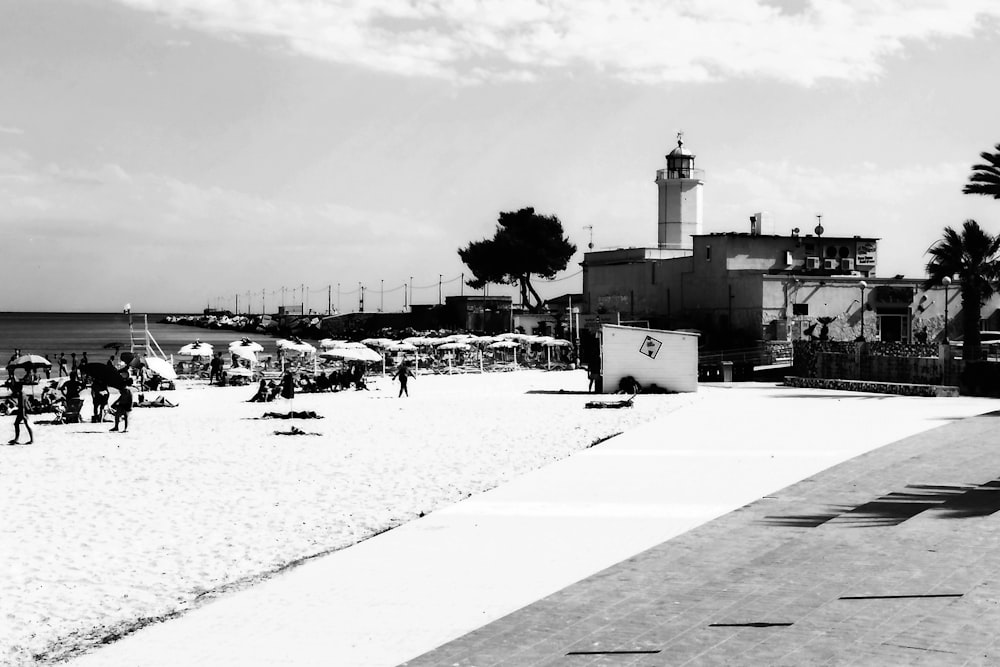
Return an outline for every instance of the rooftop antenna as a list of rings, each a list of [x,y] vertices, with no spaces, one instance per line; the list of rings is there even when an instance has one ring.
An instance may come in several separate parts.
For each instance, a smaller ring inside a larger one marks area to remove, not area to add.
[[[594,247],[593,240],[593,225],[587,225],[582,228],[589,231],[589,238],[588,249],[592,251]]]
[[[814,230],[817,235],[821,237],[825,230],[822,225],[822,221],[823,213],[817,213],[816,215],[817,221],[817,225]]]

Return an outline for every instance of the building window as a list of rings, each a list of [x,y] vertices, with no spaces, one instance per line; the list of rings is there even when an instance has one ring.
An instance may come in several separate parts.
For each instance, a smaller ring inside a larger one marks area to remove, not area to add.
[[[711,251],[712,249],[710,245],[706,245],[708,246],[705,246],[705,260],[707,261],[711,261]]]
[[[800,316],[809,316],[809,305],[806,303],[797,303],[792,305],[792,311],[793,315]]]

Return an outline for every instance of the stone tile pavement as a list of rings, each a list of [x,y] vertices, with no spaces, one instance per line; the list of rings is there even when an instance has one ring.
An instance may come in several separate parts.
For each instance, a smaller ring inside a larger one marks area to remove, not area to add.
[[[777,665],[1000,665],[1000,480],[1000,411],[957,420],[848,460],[645,551],[408,662],[408,667],[516,665],[520,666]],[[851,438],[850,424],[841,424],[845,438]]]

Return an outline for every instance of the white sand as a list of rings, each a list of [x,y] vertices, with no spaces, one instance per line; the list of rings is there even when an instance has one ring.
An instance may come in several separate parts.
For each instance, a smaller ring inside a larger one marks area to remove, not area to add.
[[[70,655],[109,636],[189,608],[226,590],[246,586],[303,558],[334,551],[537,468],[698,399],[697,394],[649,396],[629,410],[585,410],[582,405],[595,397],[584,394],[526,393],[533,390],[575,392],[587,387],[584,372],[525,371],[484,375],[420,376],[411,383],[411,398],[396,399],[396,385],[379,377],[370,391],[298,395],[293,409],[317,411],[323,420],[256,420],[266,411],[287,411],[287,403],[245,404],[255,389],[192,387],[164,394],[181,405],[173,409],[135,409],[128,434],[108,433],[111,424],[35,425],[35,445],[3,448],[0,464],[0,572],[0,663],[17,665]],[[294,426],[321,436],[280,436],[273,433]],[[2,422],[12,432],[10,417]]]

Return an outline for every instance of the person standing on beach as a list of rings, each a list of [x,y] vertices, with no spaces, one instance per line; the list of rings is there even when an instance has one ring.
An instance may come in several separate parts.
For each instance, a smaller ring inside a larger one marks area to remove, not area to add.
[[[221,353],[216,352],[210,363],[210,368],[209,383],[212,384],[213,382],[222,380],[222,369],[223,363],[221,357]]]
[[[401,397],[405,394],[408,398],[408,379],[414,377],[414,376],[410,369],[408,361],[402,361],[396,372],[391,378],[400,381],[400,389],[398,397]]]
[[[293,401],[295,393],[295,383],[293,374],[289,371],[286,371],[281,383],[280,393],[281,397],[289,401],[289,414],[292,414]]]
[[[107,405],[108,397],[108,387],[95,380],[91,386],[91,394],[93,409],[92,423],[99,423],[103,422],[105,409]]]
[[[63,377],[69,375],[67,368],[67,360],[64,352],[60,354],[58,359],[59,369],[59,377]]]
[[[71,361],[70,366],[71,376],[77,369],[78,365],[77,367],[76,353],[72,351],[71,356]]]
[[[8,444],[19,444],[20,430],[21,424],[23,424],[27,432],[29,439],[25,444],[29,445],[33,443],[33,433],[28,420],[23,385],[21,382],[13,381],[10,388],[15,395],[16,402],[14,428],[15,430],[14,437]]]
[[[133,406],[133,400],[130,387],[132,380],[128,379],[125,386],[120,391],[120,396],[112,406],[115,418],[114,426],[110,430],[114,432],[119,430],[120,420],[124,426],[120,431],[127,432],[129,418],[129,414]]]

